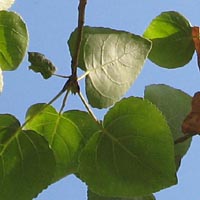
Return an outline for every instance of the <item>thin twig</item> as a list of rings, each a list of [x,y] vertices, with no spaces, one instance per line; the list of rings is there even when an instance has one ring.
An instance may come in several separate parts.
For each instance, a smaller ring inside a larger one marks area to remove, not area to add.
[[[175,144],[181,143],[194,136],[194,135],[198,135],[195,133],[193,134],[185,134],[184,136],[180,137],[174,141],[174,145]]]
[[[57,74],[53,74],[53,76],[56,76],[62,78],[70,78],[70,76],[68,76]]]
[[[62,112],[66,104],[67,98],[69,94],[70,90],[67,90],[63,100],[62,105],[60,109],[59,113],[63,113]]]
[[[75,48],[76,50],[72,60],[72,67],[71,65],[72,71],[72,76],[77,77],[77,71],[78,61],[80,53],[82,37],[83,33],[83,29],[85,16],[85,9],[87,2],[87,0],[80,0],[78,9],[79,13],[78,18],[78,27],[77,32],[78,30],[77,39],[76,48]]]
[[[99,123],[96,117],[90,108],[89,104],[87,102],[81,92],[78,93],[78,94],[80,98],[88,112],[97,123],[99,124]]]

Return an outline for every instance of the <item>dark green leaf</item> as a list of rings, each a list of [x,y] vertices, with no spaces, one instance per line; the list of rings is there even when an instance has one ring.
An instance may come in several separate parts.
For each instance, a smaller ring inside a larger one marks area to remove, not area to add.
[[[141,197],[125,198],[115,198],[103,197],[98,195],[94,193],[90,190],[88,190],[88,200],[156,200],[154,196],[155,195],[150,195]]]
[[[53,154],[48,144],[44,138],[33,131],[27,130],[28,131],[21,130],[19,122],[16,118],[10,115],[0,115],[0,199],[5,200],[17,199],[24,200],[31,199],[49,185],[54,174],[55,170],[55,162]]]
[[[145,32],[143,37],[150,39],[153,45],[151,51],[149,55],[149,59],[153,62],[162,67],[171,68],[175,68],[180,67],[188,63],[191,59],[193,55],[194,51],[194,46],[192,38],[191,28],[190,24],[187,19],[182,16],[182,15],[178,13],[173,11],[163,12],[153,20]]]
[[[76,111],[68,111],[62,114],[57,113],[55,109],[51,106],[47,106],[46,104],[36,104],[29,108],[27,115],[27,119],[33,118],[26,126],[27,129],[35,130],[46,138],[54,152],[56,160],[56,173],[54,179],[54,181],[59,179],[71,173],[77,172],[78,158],[80,152],[82,148],[85,144],[88,139],[98,128],[96,124],[90,116],[86,112]]]
[[[151,43],[147,40],[141,37],[127,32],[114,30],[106,28],[99,28],[85,27],[80,55],[79,63],[79,67],[86,71],[87,74],[86,79],[86,92],[89,102],[93,107],[102,108],[108,107],[117,101],[125,94],[137,77],[140,72],[142,68],[149,51],[151,47]],[[70,52],[73,57],[75,51],[77,31],[76,29],[72,34],[69,41]]]
[[[40,72],[44,79],[48,79],[49,78],[55,73],[56,69],[56,68],[51,61],[47,59],[44,55],[37,52],[28,52],[28,59],[31,64],[31,66],[29,66],[29,69],[31,69],[35,72],[37,73]]]
[[[13,12],[4,11],[0,11],[0,44],[1,42],[0,49],[0,65],[2,70],[15,70],[19,65],[22,61],[25,55],[28,44],[28,34],[25,23],[23,21],[19,15]]]
[[[172,134],[175,141],[178,138],[183,136],[183,134],[181,130],[181,126],[183,121],[188,113],[190,112],[191,106],[191,97],[187,94],[181,91],[182,90],[175,89],[169,86],[159,84],[161,85],[151,85],[146,87],[145,92],[145,98],[147,99],[157,106],[162,112],[165,116],[171,129]],[[176,144],[175,147],[175,153],[177,168],[178,170],[180,163],[181,159],[186,153],[189,147],[190,147],[191,139],[188,139],[188,140],[180,144]]]
[[[130,197],[147,195],[154,192],[172,185],[176,183],[173,139],[169,128],[165,119],[159,110],[152,104],[149,101],[138,98],[130,97],[119,102],[111,109],[109,110],[104,119],[102,130],[93,135],[83,150],[80,157],[80,166],[79,171],[81,179],[85,181],[91,190],[103,196]]]

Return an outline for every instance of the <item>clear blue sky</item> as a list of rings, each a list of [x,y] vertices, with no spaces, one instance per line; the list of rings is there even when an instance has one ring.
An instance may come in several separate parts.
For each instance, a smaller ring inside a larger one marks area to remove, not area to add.
[[[43,53],[52,60],[58,69],[58,73],[66,75],[70,73],[70,60],[67,44],[66,44],[70,34],[77,25],[77,10],[78,0],[33,0],[29,1],[25,0],[17,0],[11,9],[21,14],[28,26],[30,38],[29,51],[37,51]],[[149,1],[140,0],[136,1],[130,0],[110,0],[106,1],[94,0],[88,0],[86,12],[86,24],[92,26],[100,26],[129,31],[136,34],[142,34],[152,19],[164,11],[174,10],[179,12],[185,16],[190,21],[192,25],[200,25],[199,1],[177,0],[159,1],[155,0]],[[27,57],[16,72],[4,72],[4,90],[0,97],[1,98],[0,109],[0,113],[10,113],[15,115],[23,123],[25,113],[29,106],[36,103],[49,101],[58,91],[64,85],[64,80],[58,78],[54,78],[47,80],[43,80],[39,74],[35,74],[27,69],[28,65]],[[164,83],[183,90],[191,95],[200,89],[200,74],[196,62],[196,54],[190,63],[185,67],[174,70],[168,70],[160,68],[149,61],[147,61],[142,72],[133,86],[126,95],[143,96],[144,86],[154,83]],[[195,136],[190,150],[183,160],[178,174],[179,180],[179,184],[156,194],[157,200],[173,200],[177,199],[186,200],[199,200],[199,195],[200,175],[199,171],[200,167],[200,138]],[[86,186],[73,176],[69,176],[54,184],[40,194],[35,200],[86,200]],[[70,97],[66,109],[83,109],[77,97]],[[98,117],[102,118],[104,111],[95,110]],[[59,106],[61,102],[59,101],[54,104],[55,108]]]

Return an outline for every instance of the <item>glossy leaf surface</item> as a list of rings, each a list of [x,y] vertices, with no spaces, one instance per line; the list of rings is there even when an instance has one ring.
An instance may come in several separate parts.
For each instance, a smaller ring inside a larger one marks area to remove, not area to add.
[[[149,51],[151,47],[151,43],[147,40],[141,37],[127,32],[114,30],[106,28],[99,28],[85,27],[84,30],[82,45],[79,62],[79,67],[86,71],[87,74],[86,79],[86,93],[90,104],[94,107],[101,108],[105,108],[110,106],[118,100],[125,94],[137,77],[140,72],[142,68]],[[76,39],[77,31],[75,30],[72,34],[69,41],[69,45],[72,57],[75,51],[76,43]]]
[[[54,174],[55,168],[55,162],[53,154],[48,144],[44,138],[33,131],[26,131],[20,130],[20,125],[18,120],[12,116],[5,114],[6,115],[1,114],[0,117],[0,195],[0,199],[4,200],[17,199],[24,200],[31,199],[49,185]]]
[[[48,106],[45,104],[36,104],[29,108],[27,115],[27,119],[34,117],[27,125],[25,128],[35,130],[46,138],[54,153],[56,160],[56,173],[54,179],[54,181],[59,179],[71,173],[77,173],[77,162],[79,154],[82,148],[88,139],[97,129],[97,125],[86,112],[76,111],[68,111],[60,115],[52,106]]]
[[[152,21],[145,32],[143,37],[150,39],[152,42],[152,47],[151,51],[149,55],[149,59],[153,62],[162,67],[169,68],[175,68],[180,67],[188,63],[191,59],[193,55],[194,51],[194,46],[192,36],[192,32],[190,24],[187,19],[177,12],[173,11],[165,12],[162,13],[154,19]]]
[[[183,134],[181,128],[182,123],[186,116],[189,112],[191,108],[190,106],[191,104],[191,97],[187,94],[181,91],[182,90],[175,89],[169,86],[159,84],[161,85],[151,85],[146,87],[145,92],[145,98],[152,102],[154,104],[161,110],[167,121],[170,127],[174,140],[183,136]],[[175,147],[175,156],[176,160],[177,168],[179,168],[180,163],[183,156],[184,156],[188,149],[190,145],[192,139],[188,139],[188,140],[180,144],[176,144]]]
[[[28,59],[31,64],[31,66],[29,66],[29,70],[30,69],[37,73],[41,73],[41,75],[42,75],[44,79],[48,79],[49,78],[55,73],[56,69],[56,68],[52,62],[45,57],[46,56],[42,54],[37,52],[28,52]]]
[[[25,23],[24,22],[19,15],[13,12],[4,11],[0,11],[0,44],[1,42],[0,49],[0,66],[2,70],[15,70],[19,65],[22,61],[25,55],[28,44],[28,34]]]
[[[81,153],[80,162],[80,167],[79,171],[81,179],[85,181],[91,190],[103,196],[118,197],[126,197],[143,196],[161,189],[172,185],[176,183],[174,155],[174,146],[170,130],[164,118],[158,109],[152,104],[149,101],[138,98],[130,97],[131,98],[121,100],[120,102],[116,103],[114,107],[109,110],[104,119],[103,123],[103,127],[101,131],[94,134],[89,141]]]

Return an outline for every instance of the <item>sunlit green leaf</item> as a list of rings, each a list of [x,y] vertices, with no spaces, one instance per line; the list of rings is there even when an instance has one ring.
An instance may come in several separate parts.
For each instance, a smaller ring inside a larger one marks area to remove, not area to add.
[[[2,92],[3,88],[3,76],[1,68],[0,69],[0,92]]]
[[[144,196],[172,185],[176,183],[173,139],[169,128],[165,119],[159,110],[152,104],[149,101],[138,98],[131,97],[118,102],[115,106],[109,110],[104,119],[102,130],[93,135],[83,150],[80,157],[80,166],[79,171],[81,179],[85,181],[91,190],[103,196],[131,197],[136,196]]]
[[[14,2],[16,0],[1,0],[0,3],[0,10],[6,10],[10,8]]]
[[[27,120],[35,116],[26,126],[27,129],[35,130],[42,135],[47,139],[55,155],[56,161],[56,173],[54,179],[55,180],[62,178],[68,174],[77,172],[77,163],[78,157],[82,147],[83,147],[88,139],[98,128],[96,124],[90,116],[86,112],[78,111],[68,111],[60,115],[52,106],[48,106],[45,104],[36,104],[29,108],[27,115]]]
[[[151,43],[147,40],[141,37],[127,32],[114,30],[106,28],[99,28],[85,27],[80,55],[79,63],[79,67],[86,71],[87,74],[86,79],[86,92],[89,102],[93,107],[102,108],[109,107],[118,100],[125,94],[137,77],[140,72],[142,68],[149,51],[151,47]],[[70,52],[73,57],[75,51],[76,43],[76,39],[77,29],[72,34],[69,41]]]
[[[152,41],[152,48],[149,57],[151,61],[162,67],[171,68],[175,68],[180,67],[188,63],[191,59],[193,55],[194,51],[194,46],[192,38],[191,28],[190,24],[187,19],[177,12],[173,11],[163,12],[152,21],[147,29],[144,34],[144,36]]]
[[[0,44],[1,42],[0,49],[0,66],[2,70],[15,70],[19,65],[22,61],[25,55],[28,44],[28,34],[25,23],[23,21],[21,17],[17,14],[13,12],[4,11],[0,11]]]
[[[43,54],[36,52],[28,52],[28,59],[31,64],[31,66],[29,66],[29,70],[30,69],[37,73],[40,72],[44,79],[48,79],[49,78],[55,73],[56,69],[56,68],[51,61],[46,58]]]
[[[34,197],[49,185],[54,174],[55,168],[55,162],[54,158],[53,153],[49,148],[48,144],[44,138],[33,131],[28,130],[26,131],[21,130],[19,122],[16,118],[10,115],[6,114],[0,116],[0,199],[5,200],[17,199],[24,200],[31,199]]]
[[[99,196],[99,195],[94,193],[90,190],[88,190],[88,200],[155,200],[155,197],[152,195],[145,196],[141,197],[125,198],[116,198],[118,197],[114,198],[110,197],[105,197]]]
[[[166,85],[159,84],[157,85],[151,85],[146,87],[145,92],[145,98],[147,99],[157,106],[162,112],[165,116],[171,129],[172,134],[175,141],[178,138],[183,136],[183,134],[181,130],[181,126],[183,121],[188,113],[190,112],[191,106],[191,97],[187,94],[179,90]],[[177,170],[180,164],[181,160],[181,159],[185,154],[190,146],[191,140],[192,139],[188,139],[188,140],[182,143],[178,144],[175,145],[175,153],[177,168]]]

